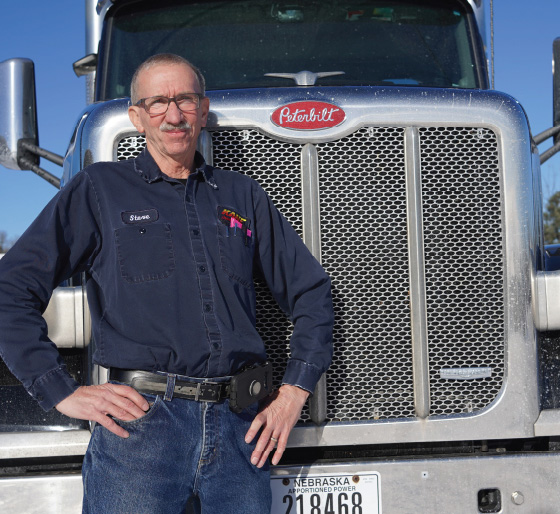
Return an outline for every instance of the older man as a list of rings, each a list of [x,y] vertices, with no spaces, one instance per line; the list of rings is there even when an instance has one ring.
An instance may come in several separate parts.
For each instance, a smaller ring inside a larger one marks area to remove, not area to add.
[[[264,513],[270,510],[268,455],[276,447],[271,463],[277,464],[308,395],[330,363],[333,315],[328,277],[260,187],[248,176],[207,166],[196,150],[197,138],[209,115],[209,101],[204,94],[204,79],[198,70],[179,56],[164,54],[152,57],[140,66],[132,80],[130,118],[137,130],[146,136],[146,149],[138,158],[120,163],[96,163],[77,175],[51,202],[0,264],[0,349],[6,362],[44,409],[54,408],[71,417],[97,421],[84,462],[84,513],[182,513],[190,496],[198,496],[203,513]],[[67,372],[53,344],[49,342],[41,315],[55,286],[64,279],[85,270],[95,343],[94,362],[110,369],[110,383],[97,386],[79,386]],[[294,322],[291,353],[281,387],[258,406],[232,409],[232,383],[246,367],[262,364],[267,356],[255,328],[254,269],[262,275],[278,302]]]

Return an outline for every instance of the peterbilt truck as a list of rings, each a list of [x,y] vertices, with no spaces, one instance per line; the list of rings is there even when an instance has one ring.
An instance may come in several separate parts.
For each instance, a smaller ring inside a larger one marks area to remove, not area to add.
[[[290,437],[288,450],[272,475],[273,514],[560,513],[560,272],[545,270],[539,153],[536,145],[559,132],[555,129],[533,138],[523,107],[510,96],[490,89],[485,42],[484,7],[479,0],[369,0],[211,1],[86,0],[86,56],[73,64],[77,75],[86,77],[88,104],[78,118],[63,159],[38,147],[33,62],[16,58],[0,63],[0,163],[14,169],[31,169],[58,186],[58,180],[40,168],[40,156],[63,164],[61,187],[90,163],[128,159],[139,154],[146,142],[128,120],[130,78],[136,67],[151,54],[172,51],[199,65],[206,78],[211,111],[198,148],[209,164],[249,175],[259,181],[331,276],[336,317],[333,364],[321,380]],[[0,374],[0,511],[8,513],[78,513],[81,507],[80,464],[90,436],[90,423],[43,411],[3,365]],[[104,383],[108,372],[90,362],[93,348],[84,276],[75,276],[55,290],[45,314],[51,340],[57,345],[74,377],[82,384]],[[257,282],[257,323],[278,381],[289,353],[291,325],[261,282]],[[236,512],[235,506],[224,506],[224,512]]]

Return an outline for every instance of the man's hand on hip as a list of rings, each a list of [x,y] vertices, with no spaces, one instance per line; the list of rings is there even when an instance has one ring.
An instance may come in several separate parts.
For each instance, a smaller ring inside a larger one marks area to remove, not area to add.
[[[94,421],[103,426],[118,436],[125,438],[129,436],[128,432],[118,425],[110,416],[126,421],[131,421],[142,417],[149,408],[148,402],[132,387],[107,383],[107,384],[80,387],[72,394],[56,405],[56,409],[63,414],[73,418]]]
[[[250,443],[262,427],[262,431],[251,457],[251,462],[259,468],[263,466],[272,450],[276,447],[276,451],[272,460],[273,465],[278,464],[286,447],[289,434],[299,418],[303,407],[309,395],[307,391],[295,386],[283,385],[275,392],[256,416],[247,433],[245,439],[246,443]]]

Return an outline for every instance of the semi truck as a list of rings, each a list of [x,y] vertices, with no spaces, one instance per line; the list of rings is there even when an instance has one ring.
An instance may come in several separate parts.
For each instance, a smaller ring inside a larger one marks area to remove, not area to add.
[[[552,513],[560,511],[560,271],[545,269],[540,162],[559,149],[557,145],[540,157],[537,145],[560,132],[555,128],[533,138],[524,109],[515,99],[489,87],[484,4],[479,0],[218,0],[86,0],[86,56],[73,64],[77,76],[85,75],[88,102],[77,121],[64,158],[38,147],[33,62],[20,58],[0,62],[0,164],[13,169],[32,170],[61,188],[90,163],[134,158],[146,143],[128,120],[129,86],[134,69],[151,54],[170,52],[184,56],[203,70],[212,112],[197,145],[209,164],[249,175],[259,181],[331,276],[335,313],[334,358],[292,432],[282,463],[272,469],[273,514]],[[3,364],[0,373],[0,511],[14,513],[80,513],[82,492],[80,466],[90,435],[91,424],[40,408]],[[51,340],[57,345],[75,379],[83,385],[106,382],[108,371],[91,363],[94,348],[83,275],[73,277],[55,290],[45,314]],[[291,325],[261,282],[257,282],[257,322],[278,382],[288,356]],[[61,181],[40,167],[40,157],[62,164]]]

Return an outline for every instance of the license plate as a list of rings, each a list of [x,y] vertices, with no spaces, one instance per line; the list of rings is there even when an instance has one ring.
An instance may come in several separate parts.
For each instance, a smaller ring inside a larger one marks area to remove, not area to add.
[[[272,507],[271,514],[381,514],[381,502],[380,477],[377,472],[369,473],[341,474],[339,473],[278,476],[271,476],[272,500]]]

